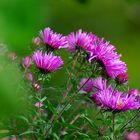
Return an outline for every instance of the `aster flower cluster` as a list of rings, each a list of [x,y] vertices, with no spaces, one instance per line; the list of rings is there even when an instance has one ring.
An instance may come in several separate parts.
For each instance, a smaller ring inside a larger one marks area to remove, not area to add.
[[[94,60],[102,67],[102,69],[106,74],[108,76],[113,79],[117,78],[120,74],[123,74],[127,72],[126,64],[120,60],[121,55],[117,54],[116,49],[115,47],[108,42],[104,41],[104,40],[102,37],[101,39],[92,33],[88,33],[81,30],[79,30],[75,33],[73,32],[66,36],[62,36],[62,34],[58,34],[54,32],[49,28],[45,28],[44,30],[40,32],[40,34],[41,38],[40,40],[39,37],[36,37],[33,42],[37,44],[38,47],[41,39],[43,40],[42,41],[44,45],[45,43],[47,51],[48,50],[51,50],[51,52],[62,48],[66,48],[69,52],[74,53],[75,53],[80,50],[81,50],[87,54],[88,61],[92,64]],[[39,55],[34,55],[34,61],[38,67],[40,65],[45,65],[44,67],[40,66],[43,68],[46,67],[46,63],[38,64],[37,59],[41,59],[41,56],[39,52],[35,53]],[[49,60],[50,62],[54,62],[50,59]],[[45,57],[46,57],[46,55],[42,55]],[[58,60],[57,63],[59,63]]]
[[[101,39],[97,37],[97,36],[92,33],[81,32],[83,31],[81,30],[80,30],[76,32],[76,35],[73,34],[75,33],[71,33],[67,38],[68,42],[68,49],[70,52],[74,52],[79,48],[83,50],[87,53],[88,53],[89,57],[89,61],[91,62],[94,60],[96,60],[103,68],[107,75],[111,78],[116,78],[119,74],[126,73],[127,70],[126,65],[125,63],[120,60],[121,55],[117,54],[116,49],[115,47],[108,42],[104,41],[104,40],[102,37]]]
[[[110,42],[106,41],[102,38],[97,37],[96,35],[90,32],[90,33],[85,32],[80,29],[75,33],[73,32],[66,36],[62,36],[62,34],[59,34],[54,32],[49,28],[45,28],[44,30],[40,31],[40,37],[38,37],[34,38],[33,43],[37,45],[35,46],[39,46],[42,44],[46,45],[45,46],[46,50],[44,53],[42,49],[38,49],[38,50],[34,52],[31,58],[35,65],[41,72],[46,73],[50,73],[55,71],[61,68],[64,63],[60,56],[58,56],[54,55],[55,51],[56,51],[63,48],[64,49],[68,50],[70,53],[74,54],[80,51],[82,51],[87,55],[86,60],[91,66],[95,63],[97,64],[97,69],[101,67],[102,71],[104,71],[105,72],[107,77],[111,79],[115,79],[117,85],[121,85],[126,83],[128,80],[128,75],[126,74],[127,70],[126,64],[120,60],[121,55],[119,55],[116,51],[116,50],[115,46],[111,45]],[[139,104],[136,99],[136,95],[135,97],[136,91],[131,91],[125,94],[117,90],[114,90],[111,84],[107,86],[107,80],[102,78],[102,73],[99,78],[95,79],[91,79],[85,84],[81,90],[82,90],[87,93],[91,94],[91,99],[95,101],[100,107],[105,108],[108,110],[119,111],[124,111],[132,109],[137,109],[139,108]],[[23,65],[28,68],[31,66],[29,62],[30,62],[30,56],[29,58],[28,56],[24,58]],[[85,78],[81,80],[80,85],[81,86],[85,83],[87,79]],[[135,92],[135,94],[131,95],[132,92]]]
[[[126,64],[121,59],[121,55],[116,52],[116,47],[109,42],[102,38],[97,37],[96,35],[90,32],[85,32],[80,29],[75,33],[73,32],[65,36],[62,35],[53,31],[49,28],[45,28],[44,30],[40,31],[39,35],[33,39],[34,50],[30,56],[26,56],[22,61],[22,65],[25,70],[24,76],[32,83],[32,86],[36,92],[40,92],[44,83],[45,83],[42,79],[50,76],[54,72],[62,68],[65,63],[64,62],[60,55],[60,50],[68,51],[73,57],[70,63],[70,71],[68,68],[68,74],[67,84],[62,85],[66,88],[66,90],[62,99],[62,104],[64,99],[68,98],[66,107],[64,104],[61,109],[61,101],[57,108],[60,108],[60,113],[56,110],[58,112],[58,116],[55,116],[56,114],[47,122],[55,122],[54,118],[61,117],[61,116],[67,107],[67,105],[71,103],[71,101],[75,99],[74,97],[78,95],[79,91],[84,91],[84,98],[87,94],[89,99],[97,105],[95,105],[98,109],[103,110],[106,112],[111,112],[114,114],[126,111],[132,110],[136,110],[140,108],[140,95],[137,89],[122,91],[118,87],[128,87],[128,77]],[[47,98],[41,97],[44,95],[36,95],[38,100],[34,103],[35,107],[39,112],[40,108],[42,113],[45,106],[44,100]],[[48,128],[47,133],[49,133],[50,128]],[[69,96],[70,95],[73,91],[75,93]],[[53,123],[49,126],[52,127]],[[37,73],[37,76],[33,76]],[[41,75],[41,78],[37,78]],[[41,85],[41,79],[43,84]],[[70,97],[70,103],[68,102]],[[83,77],[83,79],[80,78]]]
[[[102,77],[98,77],[97,79],[93,79],[89,80],[89,82],[81,89],[83,90],[91,95],[91,99],[95,102],[97,106],[99,106],[103,109],[116,112],[131,110],[135,110],[139,108],[140,108],[140,101],[136,98],[138,95],[138,91],[135,89],[133,89],[126,93],[123,93],[117,90],[114,90],[111,84],[107,86],[107,81],[102,79]],[[81,84],[86,79],[82,79],[80,83]]]
[[[68,47],[67,46],[67,42],[66,37],[62,36],[62,34],[59,34],[54,32],[49,28],[45,28],[44,30],[40,31],[40,37],[36,37],[33,39],[33,43],[36,47],[37,45],[37,51],[34,52],[32,56],[32,60],[36,66],[41,72],[45,73],[49,73],[53,72],[57,70],[63,65],[63,61],[60,56],[58,56],[54,55],[53,51],[59,49]],[[29,57],[25,57],[23,63],[27,68],[31,65],[27,64],[29,63],[30,59]],[[45,44],[46,48],[46,50],[44,53],[43,51],[40,47],[40,49],[38,48],[42,45]]]
[[[59,69],[63,66],[64,63],[61,57],[56,55],[54,51],[62,48],[66,48],[67,46],[67,42],[66,37],[62,36],[62,34],[59,34],[54,32],[49,28],[45,28],[44,30],[40,31],[39,36],[36,36],[32,41],[35,48],[34,52],[29,56],[24,57],[23,62],[22,60],[22,65],[25,69],[25,74],[24,76],[32,83],[32,87],[33,87],[35,91],[40,91],[41,87],[42,86],[38,83],[40,82],[36,82],[38,79],[37,80],[33,74],[32,69],[33,65],[34,66],[38,69],[41,74],[45,74],[48,75],[53,72]]]

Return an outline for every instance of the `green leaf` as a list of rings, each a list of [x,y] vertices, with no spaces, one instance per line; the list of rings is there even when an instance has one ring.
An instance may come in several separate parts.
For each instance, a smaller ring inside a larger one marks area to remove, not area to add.
[[[75,132],[81,137],[88,138],[88,140],[91,140],[89,136],[87,134],[79,132],[80,131]]]
[[[46,96],[44,97],[40,100],[40,102],[44,102],[47,98]]]
[[[52,134],[55,139],[56,140],[60,140],[59,136],[55,133]]]
[[[21,136],[31,134],[37,134],[39,132],[31,131],[27,131],[22,133],[18,136]]]
[[[23,116],[19,116],[15,117],[22,120],[28,124],[29,124],[29,122],[27,118]]]
[[[60,125],[66,128],[67,126],[68,129],[72,129],[80,131],[81,129],[78,127],[72,124],[66,123],[60,123]]]
[[[46,108],[48,108],[52,113],[56,114],[57,113],[55,107],[50,103],[51,102],[47,100],[45,103],[46,103],[45,109]]]
[[[83,114],[82,113],[81,118],[83,118],[89,123],[92,128],[96,128],[97,130],[98,127],[91,119],[87,117]]]

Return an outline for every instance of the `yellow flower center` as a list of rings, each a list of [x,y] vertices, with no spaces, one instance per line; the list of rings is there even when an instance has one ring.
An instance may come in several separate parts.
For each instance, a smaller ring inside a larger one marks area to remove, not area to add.
[[[117,101],[117,106],[120,107],[124,106],[123,105],[123,102],[119,101],[118,103]]]

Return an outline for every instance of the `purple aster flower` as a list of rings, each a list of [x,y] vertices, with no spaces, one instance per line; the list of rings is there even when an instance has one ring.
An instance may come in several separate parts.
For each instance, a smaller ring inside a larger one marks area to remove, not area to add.
[[[97,94],[98,96],[97,92],[98,94],[101,90],[105,90],[107,87],[107,85],[106,80],[103,80],[102,77],[99,77],[93,80],[93,86],[94,90],[93,88],[91,95],[91,99],[97,104],[95,105],[101,106],[101,104],[99,100],[98,101],[98,97]]]
[[[77,49],[79,48],[83,50],[88,53],[92,50],[92,37],[89,36],[91,35],[86,32],[82,32],[82,30],[78,30],[76,33],[76,35],[74,32],[70,33],[67,37],[68,45],[68,51],[72,53],[74,53],[76,50]]]
[[[125,136],[125,140],[140,140],[140,134],[136,132],[131,132],[129,133]]]
[[[90,79],[85,85],[85,83],[87,80],[87,78],[82,79],[80,83],[80,88],[83,84],[84,86],[81,90],[87,93],[90,93],[91,94],[91,98],[98,106],[100,104],[97,98],[97,93],[101,90],[103,90],[107,88],[106,84],[106,80],[103,80],[102,77],[99,77],[95,79]]]
[[[96,104],[97,105],[107,110],[111,110],[116,112],[123,111],[132,110],[130,109],[134,110],[139,108],[140,107],[140,103],[137,100],[135,96],[128,94],[129,93],[123,94],[123,93],[116,90],[115,92],[111,85],[108,85],[107,87],[107,81],[102,79],[102,77],[98,77],[97,79],[93,80],[93,86],[98,88],[94,88],[92,95],[91,93],[91,98]]]
[[[126,64],[120,60],[121,55],[118,55],[116,51],[115,47],[108,42],[105,42],[104,44],[104,39],[98,39],[93,35],[91,33],[93,40],[93,48],[91,52],[90,53],[90,57],[89,61],[92,61],[94,59],[98,61],[96,62],[100,62],[99,63],[105,70],[108,76],[114,79],[115,78],[120,74],[125,73],[126,73],[127,70],[126,65]]]
[[[117,112],[131,110],[135,110],[139,108],[140,107],[140,103],[138,101],[137,102],[135,97],[128,94],[123,94],[123,93],[118,91],[114,91],[112,87],[107,88],[106,90],[102,90],[97,94],[97,98],[100,103],[101,103],[103,108],[109,110]]]
[[[90,79],[89,81],[87,78],[82,79],[80,83],[80,87],[82,87],[83,86],[83,88],[80,90],[85,91],[86,93],[90,93],[93,90],[93,79]],[[88,82],[86,83],[87,80],[88,80]],[[86,83],[86,84],[85,83]],[[84,84],[85,84],[85,85]],[[83,85],[84,85],[84,86]]]
[[[43,41],[45,44],[53,49],[55,49],[66,48],[67,46],[67,42],[66,37],[63,37],[62,34],[58,34],[54,32],[48,27],[49,28],[46,28],[42,31],[40,32],[41,38],[42,36]]]
[[[96,105],[100,106],[101,104],[98,100],[97,94],[95,93],[98,93],[100,89],[105,88],[106,88],[106,82],[104,86],[104,82],[105,82],[107,81],[102,81],[102,78],[100,77],[98,78],[94,80],[95,79],[90,79],[87,83],[85,82],[89,79],[87,78],[83,78],[80,83],[80,87],[84,86],[83,87],[83,88],[80,90],[92,95],[90,96],[91,100],[95,102],[96,104]]]
[[[32,58],[38,69],[39,69],[44,72],[49,73],[50,73],[57,70],[58,69],[63,65],[63,61],[62,61],[61,57],[57,56],[54,56],[51,52],[50,54],[44,53],[43,55],[42,51],[39,50],[33,54]]]
[[[104,81],[102,77],[99,77],[93,80],[93,85],[96,90],[94,91],[98,91],[97,92],[101,90],[103,90],[107,88],[107,84],[105,79]]]
[[[106,89],[106,80],[103,80],[102,77],[97,77],[99,78],[93,79],[88,80],[88,78],[83,78],[80,83],[80,87],[82,86],[84,87],[80,90],[82,90],[88,93],[93,92],[95,93],[96,92],[100,90]],[[86,84],[87,79],[88,81]]]

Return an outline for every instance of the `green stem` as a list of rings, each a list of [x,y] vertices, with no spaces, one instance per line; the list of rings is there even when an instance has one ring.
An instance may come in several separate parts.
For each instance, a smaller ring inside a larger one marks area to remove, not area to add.
[[[116,140],[115,131],[115,113],[112,113],[112,126],[113,136],[113,140]]]
[[[68,87],[69,85],[70,80],[72,75],[74,71],[74,69],[76,65],[78,57],[74,56],[74,58],[71,70],[69,75],[68,78],[66,86]]]

